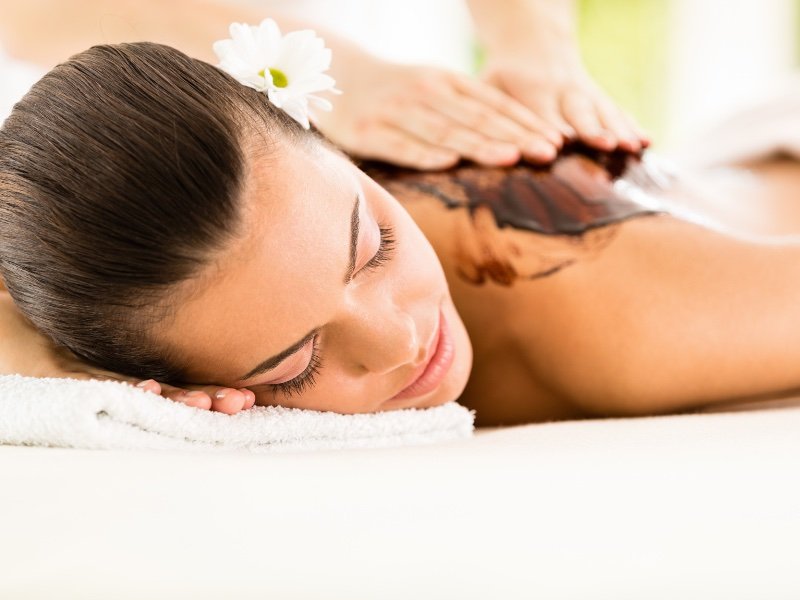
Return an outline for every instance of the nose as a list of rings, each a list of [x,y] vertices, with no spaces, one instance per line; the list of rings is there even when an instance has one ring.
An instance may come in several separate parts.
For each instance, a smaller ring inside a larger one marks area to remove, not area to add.
[[[353,319],[349,326],[348,337],[350,341],[348,347],[352,349],[351,360],[359,370],[377,374],[387,373],[405,365],[419,363],[421,341],[416,322],[410,314],[393,306],[388,310],[366,317],[362,315]]]

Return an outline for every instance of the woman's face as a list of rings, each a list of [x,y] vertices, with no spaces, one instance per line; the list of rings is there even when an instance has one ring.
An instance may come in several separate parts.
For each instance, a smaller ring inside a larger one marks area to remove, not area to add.
[[[453,305],[440,263],[424,235],[394,198],[342,156],[320,144],[290,144],[268,156],[251,155],[242,202],[244,228],[233,236],[235,240],[187,291],[171,326],[156,334],[187,364],[188,381],[252,389],[259,404],[351,413],[434,406],[456,399],[465,387],[471,366],[472,353],[466,330]]]

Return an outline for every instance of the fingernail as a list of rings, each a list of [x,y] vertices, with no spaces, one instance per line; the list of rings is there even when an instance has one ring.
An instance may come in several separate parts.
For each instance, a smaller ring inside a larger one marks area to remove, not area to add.
[[[218,390],[214,393],[214,397],[219,400],[223,399],[230,391],[231,390],[225,389],[221,389],[223,390]]]
[[[594,136],[610,144],[612,143],[617,144],[617,138],[613,135],[608,132],[604,131],[598,131]]]
[[[154,380],[151,379],[147,379],[149,380],[143,380],[136,384],[136,387],[140,388],[144,388],[147,387],[148,384]]]
[[[556,149],[550,144],[536,141],[529,143],[525,146],[525,151],[527,154],[549,159],[555,157],[556,153]]]
[[[423,168],[435,169],[449,166],[454,163],[455,163],[458,157],[454,155],[446,154],[430,154],[423,161]]]
[[[621,140],[619,145],[623,145],[627,146],[627,149],[633,152],[637,152],[641,151],[642,147],[638,140],[632,139],[625,140]]]
[[[514,146],[502,147],[493,146],[483,149],[479,154],[479,159],[481,162],[498,163],[502,163],[517,160],[518,158],[518,151]]]

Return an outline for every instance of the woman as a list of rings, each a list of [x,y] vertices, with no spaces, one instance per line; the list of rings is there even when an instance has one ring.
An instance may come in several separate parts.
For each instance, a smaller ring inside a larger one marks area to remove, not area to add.
[[[787,395],[800,385],[793,340],[800,290],[787,284],[800,269],[800,245],[787,239],[763,240],[703,226],[690,205],[701,202],[674,185],[662,190],[653,172],[615,154],[596,161],[570,153],[547,173],[527,167],[483,172],[467,167],[448,175],[384,174],[384,182],[409,209],[322,140],[304,130],[260,96],[214,68],[164,46],[145,43],[91,48],[50,72],[27,95],[4,125],[0,139],[0,262],[5,282],[17,305],[36,327],[80,358],[113,372],[199,388],[192,397],[167,385],[165,393],[190,404],[233,413],[256,402],[350,413],[430,406],[456,399],[477,410],[480,425],[558,418],[668,412],[730,401]],[[60,364],[50,351],[44,366],[16,365],[16,371],[36,375],[79,368],[70,357]],[[632,193],[608,183],[626,168],[633,174],[622,186],[642,182]],[[782,227],[797,224],[793,208],[775,220]]]

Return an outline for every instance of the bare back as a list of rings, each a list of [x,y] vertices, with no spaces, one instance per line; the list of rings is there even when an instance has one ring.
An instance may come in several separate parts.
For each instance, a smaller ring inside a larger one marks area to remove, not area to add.
[[[407,208],[435,247],[444,266],[453,297],[469,331],[475,351],[474,373],[461,401],[478,411],[479,424],[504,424],[611,414],[645,414],[675,411],[728,401],[790,395],[800,386],[800,352],[780,352],[797,332],[800,285],[785,285],[800,275],[800,245],[797,240],[763,237],[800,231],[800,212],[787,196],[800,189],[800,169],[791,162],[775,162],[755,167],[765,175],[758,185],[726,185],[724,203],[709,185],[691,185],[631,156],[577,152],[564,154],[550,169],[522,166],[506,169],[485,169],[466,165],[445,173],[427,174],[384,169],[371,171]]]

